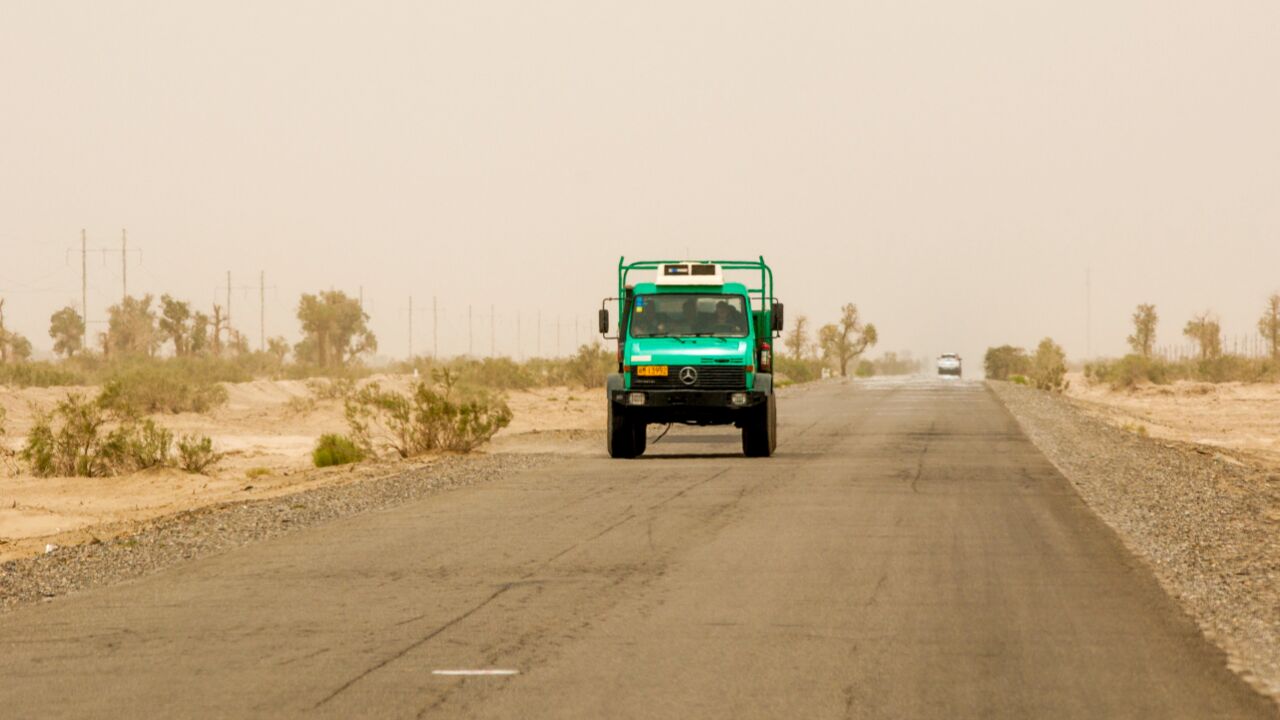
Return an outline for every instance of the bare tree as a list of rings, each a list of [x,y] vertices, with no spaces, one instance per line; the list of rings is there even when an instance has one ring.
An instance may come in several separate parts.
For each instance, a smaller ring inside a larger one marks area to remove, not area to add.
[[[1183,334],[1193,341],[1198,346],[1200,358],[1204,360],[1216,358],[1221,355],[1221,334],[1220,323],[1207,311],[1191,318],[1184,327]]]
[[[878,341],[876,327],[870,323],[863,323],[859,316],[859,312],[855,304],[850,303],[843,306],[840,322],[823,326],[819,333],[819,343],[822,349],[824,359],[837,365],[842,377],[847,377],[849,363]]]
[[[212,334],[210,338],[210,350],[215,357],[221,357],[223,349],[223,342],[222,335],[224,331],[229,331],[227,320],[223,313],[223,308],[219,305],[215,303],[213,307],[213,314],[211,322],[212,330]]]
[[[1270,354],[1273,359],[1280,360],[1280,293],[1273,293],[1267,300],[1266,308],[1258,323],[1258,328],[1270,348]]]
[[[791,351],[792,358],[798,361],[806,355],[810,344],[808,324],[809,320],[805,315],[800,315],[795,318],[791,332],[785,337],[786,345]]]
[[[1149,358],[1153,350],[1158,320],[1158,316],[1154,304],[1139,304],[1132,317],[1135,332],[1126,339],[1134,352],[1145,358]]]

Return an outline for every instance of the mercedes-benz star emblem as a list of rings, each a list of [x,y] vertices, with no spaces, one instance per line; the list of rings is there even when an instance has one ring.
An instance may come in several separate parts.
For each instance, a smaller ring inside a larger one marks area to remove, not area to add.
[[[690,386],[696,383],[698,378],[698,371],[693,367],[684,367],[679,372],[678,376],[681,382],[687,386]]]

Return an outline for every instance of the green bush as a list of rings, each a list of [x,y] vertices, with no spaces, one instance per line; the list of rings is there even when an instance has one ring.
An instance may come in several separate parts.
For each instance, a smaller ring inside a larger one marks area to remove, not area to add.
[[[185,435],[177,441],[178,465],[184,470],[191,473],[201,474],[220,459],[221,455],[214,451],[212,440],[208,436],[190,435]]]
[[[52,413],[38,416],[21,453],[22,458],[36,476],[73,476],[102,477],[172,464],[173,434],[149,419],[142,422],[126,421],[109,431],[105,430],[110,421],[100,405],[77,395],[70,395],[58,404]]]
[[[207,412],[226,402],[228,397],[225,387],[217,384],[216,375],[205,374],[199,364],[166,363],[162,364],[141,364],[124,366],[104,383],[99,402],[103,407],[124,415],[135,417],[151,413]]]
[[[1064,350],[1050,338],[1044,338],[1038,346],[1035,354],[1032,358],[1029,378],[1037,389],[1055,392],[1060,392],[1066,389],[1069,384],[1065,381],[1066,367],[1066,359]]]
[[[1032,383],[1025,375],[1016,374],[1008,376],[1008,381],[1020,385],[1028,386]]]
[[[133,427],[128,435],[127,450],[127,457],[136,470],[169,465],[171,461],[171,450],[173,443],[173,432],[157,425],[152,419],[148,419]]]
[[[82,374],[75,372],[62,364],[56,364],[45,361],[0,364],[0,384],[16,387],[43,387],[85,385],[87,378]]]
[[[1024,349],[1008,345],[988,348],[984,357],[984,368],[986,378],[994,380],[1007,380],[1012,375],[1029,375],[1031,370],[1031,362]]]
[[[1105,384],[1116,390],[1131,389],[1143,383],[1162,385],[1181,380],[1190,380],[1213,383],[1230,382],[1272,382],[1280,380],[1280,365],[1270,359],[1225,355],[1204,359],[1191,359],[1173,362],[1131,354],[1117,360],[1102,360],[1085,365],[1085,377],[1091,384]]]
[[[382,444],[394,450],[402,457],[410,457],[440,449],[467,452],[491,438],[496,432],[510,423],[512,413],[503,400],[482,391],[473,391],[461,398],[454,398],[452,383],[447,383],[442,393],[422,382],[415,384],[409,394],[385,391],[376,383],[368,384],[347,400],[345,410],[353,441],[368,455],[377,454],[377,445]]]
[[[1115,389],[1130,389],[1144,382],[1163,384],[1167,382],[1169,377],[1168,366],[1159,360],[1135,354],[1130,354],[1116,361],[1101,361],[1085,364],[1084,373],[1087,381],[1096,384],[1106,384]]]
[[[324,467],[347,464],[357,462],[364,458],[364,453],[351,439],[343,435],[333,434],[326,434],[319,438],[313,451],[313,462],[316,467]]]
[[[103,476],[112,474],[118,450],[106,447],[102,432],[108,420],[100,406],[78,394],[72,394],[60,401],[52,413],[38,415],[20,455],[36,476]]]
[[[819,379],[824,365],[822,361],[815,359],[797,359],[787,356],[774,356],[774,372],[788,380],[798,383],[810,382]]]
[[[307,380],[306,386],[317,399],[326,400],[343,400],[355,391],[355,380],[348,377],[334,377],[330,378],[314,378]]]

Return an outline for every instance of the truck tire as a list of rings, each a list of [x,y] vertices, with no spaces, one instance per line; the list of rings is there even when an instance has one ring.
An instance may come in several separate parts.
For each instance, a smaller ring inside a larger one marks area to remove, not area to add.
[[[637,450],[637,442],[636,423],[632,422],[624,413],[615,409],[615,403],[609,401],[606,438],[608,454],[613,458],[633,458],[643,451],[643,445]]]
[[[767,396],[766,402],[757,407],[752,409],[753,417],[749,418],[743,427],[742,435],[743,453],[748,457],[770,457],[776,448],[777,435],[776,426],[776,399],[772,393]]]
[[[633,443],[634,457],[638,457],[645,452],[647,445],[647,424],[633,420],[631,422],[634,434]]]

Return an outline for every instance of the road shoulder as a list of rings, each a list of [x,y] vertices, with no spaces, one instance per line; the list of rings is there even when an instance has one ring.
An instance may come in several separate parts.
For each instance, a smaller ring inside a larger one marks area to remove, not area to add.
[[[1117,531],[1128,548],[1150,565],[1164,589],[1193,617],[1207,638],[1226,651],[1231,669],[1260,691],[1280,700],[1280,532],[1280,475],[1212,448],[1152,439],[1111,426],[1091,416],[1068,399],[1008,383],[987,383],[1029,437],[1072,484],[1092,510]]]

